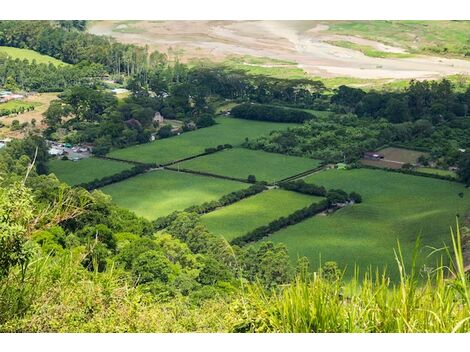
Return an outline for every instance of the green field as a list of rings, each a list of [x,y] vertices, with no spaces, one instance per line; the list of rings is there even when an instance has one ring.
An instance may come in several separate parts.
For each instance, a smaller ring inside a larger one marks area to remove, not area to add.
[[[68,65],[62,61],[46,55],[44,55],[32,50],[16,48],[12,47],[0,46],[0,54],[4,53],[8,56],[13,59],[27,60],[31,63],[34,59],[37,64],[47,64],[51,63],[56,66],[61,65]]]
[[[241,148],[234,148],[176,164],[182,168],[244,179],[251,175],[255,175],[258,181],[266,181],[271,183],[319,166],[321,161],[305,158],[285,155]]]
[[[457,176],[456,172],[448,170],[445,170],[427,167],[418,167],[420,168],[416,168],[416,171],[425,173],[434,174],[442,176],[450,176],[456,178],[457,178]]]
[[[111,195],[114,202],[121,207],[129,209],[139,215],[151,220],[167,215],[176,210],[183,210],[190,206],[200,204],[205,202],[219,199],[223,195],[246,188],[248,184],[220,179],[170,171],[153,171],[101,188],[104,193]]]
[[[294,124],[242,120],[238,119],[224,118],[218,118],[216,125],[164,139],[149,143],[116,150],[111,152],[109,156],[122,159],[151,163],[155,162],[162,164],[203,153],[205,148],[212,147],[223,144],[231,144],[235,146],[241,144],[247,138],[255,138],[268,133],[273,130],[285,129]]]
[[[401,53],[389,52],[381,51],[377,50],[370,46],[357,44],[352,42],[341,40],[336,41],[329,41],[329,43],[333,45],[350,49],[362,52],[365,55],[370,57],[387,58],[408,58],[414,55],[407,53]]]
[[[299,256],[307,256],[315,268],[321,258],[322,262],[332,260],[349,268],[348,275],[352,272],[355,263],[363,269],[369,266],[387,266],[394,278],[398,274],[393,251],[399,241],[409,261],[417,235],[421,235],[424,245],[439,247],[449,240],[449,227],[455,225],[456,213],[463,217],[470,208],[470,191],[461,184],[429,178],[421,177],[370,169],[355,169],[351,170],[331,170],[318,172],[305,180],[329,188],[340,188],[349,191],[358,191],[363,197],[363,203],[344,208],[329,216],[316,216],[300,223],[282,230],[270,236],[269,240],[286,243],[294,260]],[[429,248],[423,248],[423,254],[430,252]],[[460,191],[464,194],[463,199],[459,195]]]
[[[133,165],[129,163],[108,160],[93,158],[79,159],[79,161],[51,160],[49,164],[49,172],[55,174],[60,180],[69,184],[70,185],[74,185],[88,182],[118,173],[125,170],[133,167]]]
[[[465,56],[469,46],[468,37],[467,33],[470,31],[470,21],[379,21],[376,20],[372,21],[339,21],[329,24],[329,31],[339,34],[360,36],[365,38],[382,42],[394,46],[400,46],[416,53],[435,53],[448,55]]]
[[[242,200],[229,206],[221,208],[205,215],[201,218],[204,223],[212,233],[222,235],[229,241],[246,233],[270,222],[282,216],[286,216],[297,210],[310,205],[316,200],[321,200],[321,198],[301,194],[278,189],[272,189]]]
[[[16,109],[16,110],[22,107],[26,109],[27,108],[32,106],[36,107],[41,105],[41,103],[28,101],[18,100],[11,100],[9,101],[4,103],[0,103],[0,111],[5,110],[9,110],[11,111]]]

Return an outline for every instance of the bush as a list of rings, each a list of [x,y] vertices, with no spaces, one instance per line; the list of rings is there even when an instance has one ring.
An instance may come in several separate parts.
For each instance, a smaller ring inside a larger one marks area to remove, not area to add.
[[[241,104],[235,107],[231,110],[231,116],[243,119],[265,121],[302,123],[305,121],[315,118],[314,115],[304,111],[285,108],[268,105],[252,104],[244,103],[246,104]]]
[[[250,183],[254,183],[256,182],[256,178],[255,175],[250,175],[247,177],[247,181]]]

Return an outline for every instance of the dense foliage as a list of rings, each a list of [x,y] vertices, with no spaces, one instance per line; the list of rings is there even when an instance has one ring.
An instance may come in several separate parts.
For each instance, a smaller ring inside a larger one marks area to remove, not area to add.
[[[268,105],[252,104],[240,104],[231,109],[231,116],[242,119],[279,122],[284,122],[301,123],[315,117],[311,114],[301,110],[291,109]]]

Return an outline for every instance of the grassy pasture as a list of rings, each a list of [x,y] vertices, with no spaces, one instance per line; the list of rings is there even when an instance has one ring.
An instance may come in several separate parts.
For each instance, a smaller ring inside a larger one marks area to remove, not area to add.
[[[120,206],[129,209],[139,215],[151,220],[167,215],[176,210],[183,210],[187,207],[218,199],[222,196],[231,192],[247,188],[247,184],[209,177],[199,176],[191,174],[168,171],[153,171],[130,178],[121,182],[106,186],[101,189],[104,193],[111,195],[114,202]]]
[[[247,138],[255,138],[275,130],[285,129],[294,124],[252,121],[228,118],[218,118],[216,125],[164,139],[149,143],[112,151],[108,156],[128,160],[132,160],[150,163],[154,162],[162,164],[203,153],[205,148],[212,147],[222,144],[231,144],[235,146],[239,145]]]
[[[320,161],[306,158],[285,155],[241,148],[234,148],[213,154],[190,160],[177,164],[182,168],[198,171],[245,179],[250,175],[255,175],[257,180],[271,182],[277,181],[299,173],[319,166]]]
[[[348,275],[352,274],[353,267],[357,263],[363,271],[368,267],[387,267],[393,277],[397,278],[397,268],[393,252],[398,240],[405,254],[405,259],[409,262],[415,241],[418,235],[422,236],[423,245],[441,248],[449,239],[449,227],[455,224],[457,213],[462,219],[470,209],[470,191],[461,184],[435,179],[376,170],[364,169],[332,170],[318,172],[305,180],[329,188],[339,188],[349,191],[358,191],[363,197],[363,203],[344,208],[329,216],[316,216],[271,235],[268,240],[286,243],[294,260],[299,256],[307,256],[315,268],[318,264],[320,259],[324,262],[330,260],[336,261],[342,266],[348,266]],[[429,247],[423,247],[421,259],[430,251]],[[459,195],[460,191],[464,194],[463,199]]]
[[[406,53],[402,53],[388,52],[377,50],[372,47],[367,45],[363,45],[347,41],[341,40],[336,41],[329,41],[329,43],[333,45],[350,49],[362,52],[365,56],[380,58],[407,58],[412,57],[412,54]]]
[[[16,48],[12,47],[0,46],[0,54],[4,53],[8,56],[13,59],[28,60],[31,64],[34,59],[37,64],[49,64],[51,63],[56,66],[63,65],[68,65],[60,60],[59,60],[49,56],[41,54],[33,50]]]
[[[92,181],[96,179],[100,179],[106,176],[110,176],[133,167],[133,165],[128,163],[108,160],[93,158],[86,158],[78,161],[60,160],[55,159],[50,161],[49,168],[50,173],[54,173],[60,180],[69,184],[70,185],[76,185],[78,184]]]
[[[313,203],[316,199],[320,200],[320,197],[314,197],[279,189],[274,189],[263,192],[207,214],[203,215],[201,219],[211,232],[224,236],[229,241],[246,233],[270,222],[282,216],[286,216]]]
[[[427,167],[420,167],[415,169],[417,170],[415,171],[426,173],[439,175],[444,176],[450,176],[456,178],[457,178],[457,176],[456,172],[453,171],[440,169]]]

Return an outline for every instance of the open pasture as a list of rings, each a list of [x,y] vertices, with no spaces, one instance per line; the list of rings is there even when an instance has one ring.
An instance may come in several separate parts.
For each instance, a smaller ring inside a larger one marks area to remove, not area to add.
[[[236,146],[244,142],[245,138],[255,138],[267,134],[271,131],[276,130],[285,129],[294,124],[284,123],[278,123],[255,121],[251,121],[221,117],[216,119],[217,124],[213,126],[181,134],[181,135],[168,138],[149,143],[112,151],[108,156],[121,159],[138,161],[148,163],[156,163],[163,164],[193,156],[204,152],[205,148],[214,147],[225,144],[229,144]]]
[[[101,188],[103,192],[112,196],[113,202],[122,207],[133,211],[138,215],[146,218],[152,220],[165,216],[177,210],[183,210],[190,206],[200,204],[205,202],[219,199],[223,195],[249,187],[244,183],[178,172],[159,170],[139,175],[117,183]]]
[[[421,236],[423,246],[420,257],[422,261],[433,247],[440,248],[450,240],[449,227],[455,224],[457,214],[463,219],[470,208],[470,191],[461,184],[435,179],[370,169],[355,169],[351,170],[331,170],[318,172],[307,178],[306,181],[327,187],[359,192],[363,198],[363,203],[344,208],[331,215],[325,216],[316,216],[271,235],[268,240],[285,243],[288,247],[293,260],[300,256],[307,256],[315,268],[321,262],[332,260],[348,268],[347,275],[351,275],[356,263],[363,270],[369,267],[387,267],[393,277],[397,278],[397,267],[393,251],[399,241],[408,264],[417,238]],[[434,260],[428,259],[429,263],[433,264]]]
[[[33,50],[27,49],[16,48],[14,47],[0,46],[0,54],[3,53],[9,57],[13,59],[28,60],[31,64],[34,60],[38,64],[49,64],[51,63],[56,66],[61,65],[68,65],[61,61],[50,56],[41,54]]]
[[[75,185],[92,181],[96,179],[100,179],[106,176],[110,176],[131,168],[134,166],[129,163],[93,158],[87,158],[76,161],[54,159],[49,162],[49,172],[55,174],[58,179],[70,185]]]
[[[312,159],[292,156],[242,148],[235,148],[193,159],[177,164],[179,167],[191,170],[245,179],[250,175],[255,175],[258,181],[265,181],[271,183],[319,166],[321,161]]]
[[[212,233],[222,235],[228,241],[243,235],[256,228],[265,225],[274,220],[282,216],[287,216],[295,211],[310,205],[316,200],[320,200],[320,197],[315,197],[279,189],[273,189],[258,194],[240,201],[231,205],[224,207],[202,216],[202,221]]]

